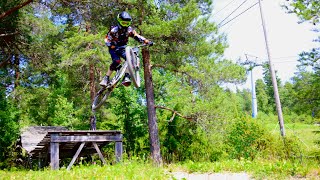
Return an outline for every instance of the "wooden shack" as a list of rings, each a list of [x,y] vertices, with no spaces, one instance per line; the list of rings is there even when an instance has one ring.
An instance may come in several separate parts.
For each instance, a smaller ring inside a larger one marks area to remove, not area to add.
[[[104,165],[106,162],[100,150],[105,145],[113,142],[115,145],[115,153],[116,161],[120,161],[122,157],[122,136],[121,131],[113,130],[106,131],[102,130],[75,130],[71,131],[63,127],[43,126],[35,126],[26,128],[22,131],[21,140],[22,146],[28,153],[32,159],[40,159],[50,160],[50,165],[52,169],[59,169],[59,165],[60,159],[67,158],[73,158],[67,168],[69,171],[76,160],[80,156],[85,156],[95,154],[97,153]]]

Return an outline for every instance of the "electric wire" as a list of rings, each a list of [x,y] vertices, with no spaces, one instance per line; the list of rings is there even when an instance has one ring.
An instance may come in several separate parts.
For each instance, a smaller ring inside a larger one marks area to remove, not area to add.
[[[225,18],[218,24],[218,27],[220,27],[220,23],[221,24],[228,18],[236,11],[246,2],[248,1],[246,0],[245,0],[234,10]]]
[[[217,11],[217,12],[212,15],[213,18],[215,16],[227,7],[234,2],[236,1],[234,0],[233,0],[230,2],[225,6],[221,9]]]
[[[258,2],[254,4],[239,14],[225,23],[220,26],[221,23],[219,23],[218,27],[220,28],[224,26],[235,19],[249,10],[258,4]]]

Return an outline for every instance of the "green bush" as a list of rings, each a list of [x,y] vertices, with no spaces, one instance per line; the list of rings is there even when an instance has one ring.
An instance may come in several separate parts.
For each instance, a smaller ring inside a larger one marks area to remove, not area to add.
[[[14,110],[12,105],[8,103],[7,99],[5,97],[5,92],[0,90],[0,142],[0,169],[5,168],[10,167],[15,158],[14,156],[13,149],[14,144],[18,138],[19,130],[18,117]]]
[[[281,159],[300,160],[302,156],[301,151],[299,140],[293,137],[288,136],[284,138],[275,135],[268,132],[257,119],[253,119],[249,117],[243,117],[235,120],[230,126],[227,132],[227,136],[225,141],[227,149],[226,150],[230,158],[243,159],[254,159],[258,157],[268,159]]]
[[[254,159],[258,153],[260,151],[265,148],[266,141],[262,138],[266,132],[265,131],[256,121],[250,118],[242,117],[244,118],[239,118],[237,119],[232,123],[227,131],[226,144],[228,153],[231,158],[242,159],[240,158],[250,159]]]

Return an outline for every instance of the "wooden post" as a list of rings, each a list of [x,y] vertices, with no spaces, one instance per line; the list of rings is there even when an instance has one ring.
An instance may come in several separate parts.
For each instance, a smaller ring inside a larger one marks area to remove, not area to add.
[[[120,162],[122,160],[123,146],[122,141],[116,141],[115,144],[115,152],[116,162]],[[116,135],[120,137],[118,138],[122,140],[122,134],[121,134]]]
[[[284,121],[283,117],[282,110],[278,88],[274,66],[272,62],[270,52],[268,40],[266,27],[263,14],[262,4],[261,0],[259,0],[260,12],[262,23],[265,41],[267,53],[269,61],[269,66],[272,83],[273,84],[274,96],[276,104],[276,109],[278,114],[278,118],[280,129],[280,133],[282,137],[285,137],[285,132]]]
[[[50,160],[51,164],[51,168],[52,170],[56,170],[59,169],[59,143],[57,142],[52,142],[52,139],[59,136],[58,134],[51,134],[50,151],[51,156]]]

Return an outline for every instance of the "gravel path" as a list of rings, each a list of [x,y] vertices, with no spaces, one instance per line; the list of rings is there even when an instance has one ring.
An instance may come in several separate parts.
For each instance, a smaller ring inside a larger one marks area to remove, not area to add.
[[[199,174],[195,173],[189,174],[185,172],[172,172],[173,179],[182,180],[250,180],[250,176],[248,174],[244,173],[221,173],[203,174]]]

